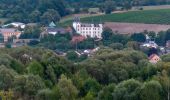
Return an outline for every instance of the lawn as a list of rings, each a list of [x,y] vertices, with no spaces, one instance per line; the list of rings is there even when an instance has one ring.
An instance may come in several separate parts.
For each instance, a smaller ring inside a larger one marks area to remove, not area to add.
[[[170,9],[160,9],[158,10],[149,10],[137,11],[133,11],[122,13],[111,14],[105,15],[93,16],[91,17],[81,18],[82,23],[83,22],[123,22],[138,23],[155,24],[170,24]],[[60,25],[65,26],[71,25],[71,24],[73,20],[69,20],[67,21],[66,21],[62,23],[60,23]]]

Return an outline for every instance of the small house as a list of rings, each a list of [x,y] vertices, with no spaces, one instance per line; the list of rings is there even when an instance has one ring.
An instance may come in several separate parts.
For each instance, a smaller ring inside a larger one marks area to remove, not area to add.
[[[159,56],[157,54],[153,54],[149,56],[149,62],[153,64],[155,64],[159,61],[161,60]]]

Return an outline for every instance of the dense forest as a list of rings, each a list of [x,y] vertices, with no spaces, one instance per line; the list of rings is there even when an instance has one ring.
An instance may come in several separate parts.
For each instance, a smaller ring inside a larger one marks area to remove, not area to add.
[[[52,51],[41,48],[20,47],[22,48],[5,49],[1,49],[0,56],[0,97],[4,100],[97,100],[161,100],[167,100],[169,93],[170,81],[169,77],[170,73],[170,68],[169,63],[170,59],[170,55],[162,56],[162,61],[155,65],[149,63],[145,54],[139,51],[134,50],[131,48],[122,48],[118,50],[113,48],[105,47],[102,48],[91,57],[79,63],[75,63],[71,61],[66,58],[58,56]]]
[[[110,6],[119,6],[124,7],[124,6],[128,7],[131,6],[148,5],[152,5],[169,4],[170,2],[169,0],[92,0],[94,1],[88,0],[0,0],[0,17],[5,18],[10,18],[11,21],[19,21],[27,23],[30,22],[40,22],[44,24],[46,24],[50,22],[50,21],[54,21],[56,22],[60,20],[60,18],[69,14],[76,13],[76,9],[80,8],[84,8],[97,7],[101,9],[103,9],[103,6],[110,3],[110,1],[112,2]]]

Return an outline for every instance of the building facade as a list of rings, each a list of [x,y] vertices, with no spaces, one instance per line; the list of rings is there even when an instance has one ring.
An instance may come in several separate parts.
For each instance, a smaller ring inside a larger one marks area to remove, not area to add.
[[[21,34],[21,32],[13,28],[1,28],[0,30],[0,34],[3,36],[4,42],[7,42],[9,38],[13,37],[11,36],[16,36],[14,37],[19,38]]]
[[[76,20],[76,21],[73,22],[73,27],[76,32],[77,33],[85,37],[89,37],[88,36],[92,38],[102,38],[103,26],[103,24],[97,24],[91,23],[93,24],[89,23],[81,23],[81,22]]]

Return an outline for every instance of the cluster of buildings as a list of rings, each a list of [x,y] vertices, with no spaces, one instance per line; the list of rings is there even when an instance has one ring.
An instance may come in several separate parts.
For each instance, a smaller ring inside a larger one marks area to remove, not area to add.
[[[20,30],[22,30],[26,28],[26,26],[34,26],[38,25],[36,23],[32,23],[26,24],[19,22],[11,22],[13,23],[6,24],[1,26],[0,31],[0,47],[5,47],[5,43],[8,43],[9,41],[12,42],[11,46],[14,47],[22,46],[26,44],[24,42],[26,41],[28,42],[32,39],[29,39],[25,40],[27,39],[22,40],[24,39],[19,39],[21,34],[24,32]],[[22,42],[24,43],[21,43]]]
[[[42,36],[50,34],[52,35],[61,34],[65,34],[72,33],[72,39],[71,42],[72,43],[77,43],[85,40],[87,37],[99,39],[102,39],[102,35],[103,29],[105,26],[101,23],[97,24],[93,23],[82,23],[78,17],[76,17],[72,25],[72,27],[63,28],[61,27],[57,27],[55,23],[53,22],[50,23],[48,27],[44,27],[43,30],[45,30],[41,33],[41,37]],[[18,30],[19,28],[24,29],[27,25],[23,23],[17,22],[12,22],[14,23],[7,24],[2,26],[2,28],[0,28],[0,40],[4,42],[4,43],[9,41],[8,40],[12,37],[16,39],[13,41],[17,43],[20,40],[28,42],[32,39],[19,39],[19,38],[22,33],[23,32]],[[141,45],[142,49],[143,47],[150,48],[156,48],[154,49],[160,48],[156,43],[149,38],[150,37],[146,35],[146,42],[142,44]],[[160,61],[161,60],[158,54],[152,53],[148,58],[149,62],[153,63],[154,64]],[[82,52],[77,52],[78,56],[79,55],[85,54],[90,55],[97,51],[98,51],[99,48],[94,48],[96,49],[89,50],[85,50]],[[167,41],[166,48],[170,47],[170,41]],[[60,54],[62,53],[57,51],[55,51]],[[76,35],[74,34],[73,33],[77,33]],[[1,45],[0,43],[0,47],[2,47]],[[164,50],[164,47],[163,49],[160,50]],[[12,28],[10,27],[13,26]]]

